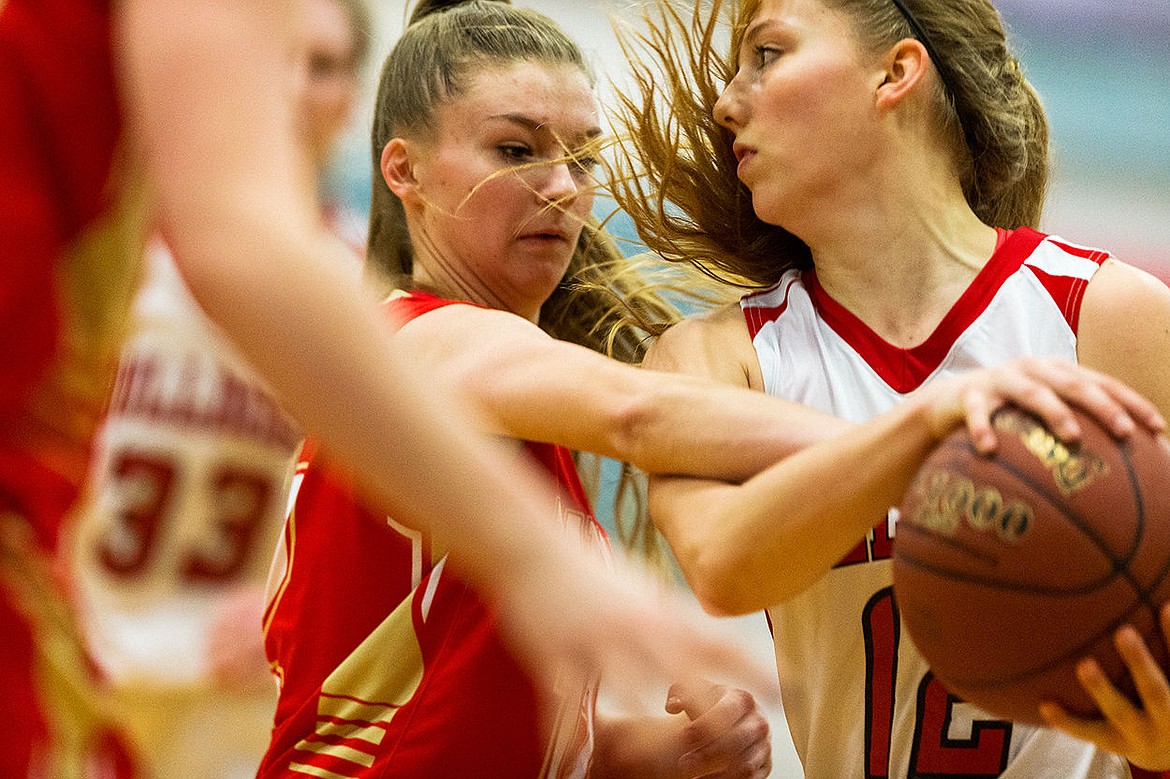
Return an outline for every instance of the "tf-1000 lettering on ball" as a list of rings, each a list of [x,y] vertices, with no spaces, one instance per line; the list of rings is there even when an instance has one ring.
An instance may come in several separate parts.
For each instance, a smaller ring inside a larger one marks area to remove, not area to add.
[[[930,478],[919,483],[922,499],[917,510],[910,520],[916,524],[935,532],[950,536],[957,534],[961,521],[978,532],[994,532],[1007,543],[1016,543],[1029,531],[1033,517],[1032,509],[1025,503],[1015,499],[1006,502],[998,489],[990,487],[977,487],[970,479],[942,470],[930,473]]]
[[[1097,478],[1109,474],[1109,468],[1103,460],[1091,451],[1070,449],[1036,420],[1018,415],[997,415],[994,420],[994,426],[1001,431],[1017,435],[1026,448],[1051,470],[1056,485],[1066,496],[1085,488]]]

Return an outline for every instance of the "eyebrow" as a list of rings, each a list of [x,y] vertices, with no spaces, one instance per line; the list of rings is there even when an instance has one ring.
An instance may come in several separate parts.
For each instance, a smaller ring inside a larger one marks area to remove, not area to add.
[[[503,121],[518,125],[534,133],[546,131],[547,122],[539,122],[529,116],[522,114],[506,112],[489,116],[487,120]],[[604,130],[599,126],[595,126],[588,129],[582,134],[585,139],[591,139],[596,138],[602,135]]]
[[[782,26],[774,19],[766,18],[761,20],[757,20],[750,24],[745,32],[741,42],[741,46],[746,46],[751,44],[759,35],[763,30],[772,27]]]

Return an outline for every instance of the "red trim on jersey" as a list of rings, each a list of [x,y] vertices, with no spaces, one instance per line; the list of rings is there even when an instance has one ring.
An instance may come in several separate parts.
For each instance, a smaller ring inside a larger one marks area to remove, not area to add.
[[[450,305],[460,304],[478,306],[468,301],[463,301],[441,298],[431,293],[419,291],[411,291],[408,295],[391,297],[383,304],[384,310],[400,317],[405,321],[413,319],[422,314]]]
[[[1080,311],[1084,293],[1088,284],[1087,280],[1069,276],[1054,276],[1034,266],[1027,267],[1044,287],[1060,310],[1062,315],[1075,335],[1077,331]]]
[[[1054,276],[1032,265],[1026,266],[1046,289],[1058,307],[1073,333],[1077,332],[1082,301],[1088,285],[1088,280],[1070,276]],[[1074,246],[1058,240],[1049,240],[1052,244],[1068,254],[1096,263],[1099,267],[1111,254],[1096,249]]]
[[[1109,258],[1110,254],[1099,249],[1088,247],[1077,246],[1066,242],[1054,237],[1050,237],[1050,243],[1060,248],[1067,253],[1081,258],[1090,260],[1099,265]]]
[[[851,312],[830,297],[819,284],[814,270],[804,272],[803,281],[822,320],[860,355],[894,391],[905,394],[919,387],[941,364],[960,335],[982,314],[1008,278],[1018,270],[1046,236],[1027,228],[1020,228],[1014,231],[1001,231],[999,245],[989,261],[927,339],[917,346],[906,349],[892,345]]]
[[[742,305],[749,331],[749,336],[753,341],[765,325],[779,318],[786,310],[788,306],[788,297],[791,290],[791,283],[784,291],[784,297],[780,305],[773,307],[763,307],[747,305]],[[754,297],[772,292],[774,288],[747,296],[745,302]]]

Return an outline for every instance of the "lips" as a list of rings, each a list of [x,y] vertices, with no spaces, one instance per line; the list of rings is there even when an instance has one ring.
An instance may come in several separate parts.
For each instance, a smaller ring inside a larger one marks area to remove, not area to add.
[[[757,151],[755,148],[739,142],[733,143],[733,153],[738,163],[738,168],[737,173],[741,174],[746,164],[756,155]]]
[[[518,236],[520,239],[547,240],[553,240],[568,241],[568,231],[556,226],[550,226],[526,230]]]

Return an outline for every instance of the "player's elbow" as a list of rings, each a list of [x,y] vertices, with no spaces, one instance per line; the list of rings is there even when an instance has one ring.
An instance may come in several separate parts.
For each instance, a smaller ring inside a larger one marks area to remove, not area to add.
[[[721,549],[717,544],[706,544],[701,548],[675,553],[681,569],[698,602],[707,613],[719,617],[739,616],[759,610],[758,595],[745,586],[739,555],[729,554],[727,549]]]
[[[815,579],[815,573],[796,565],[785,565],[757,546],[709,540],[704,544],[681,549],[672,546],[685,579],[703,609],[714,616],[740,616],[750,614],[787,601],[803,592]]]

